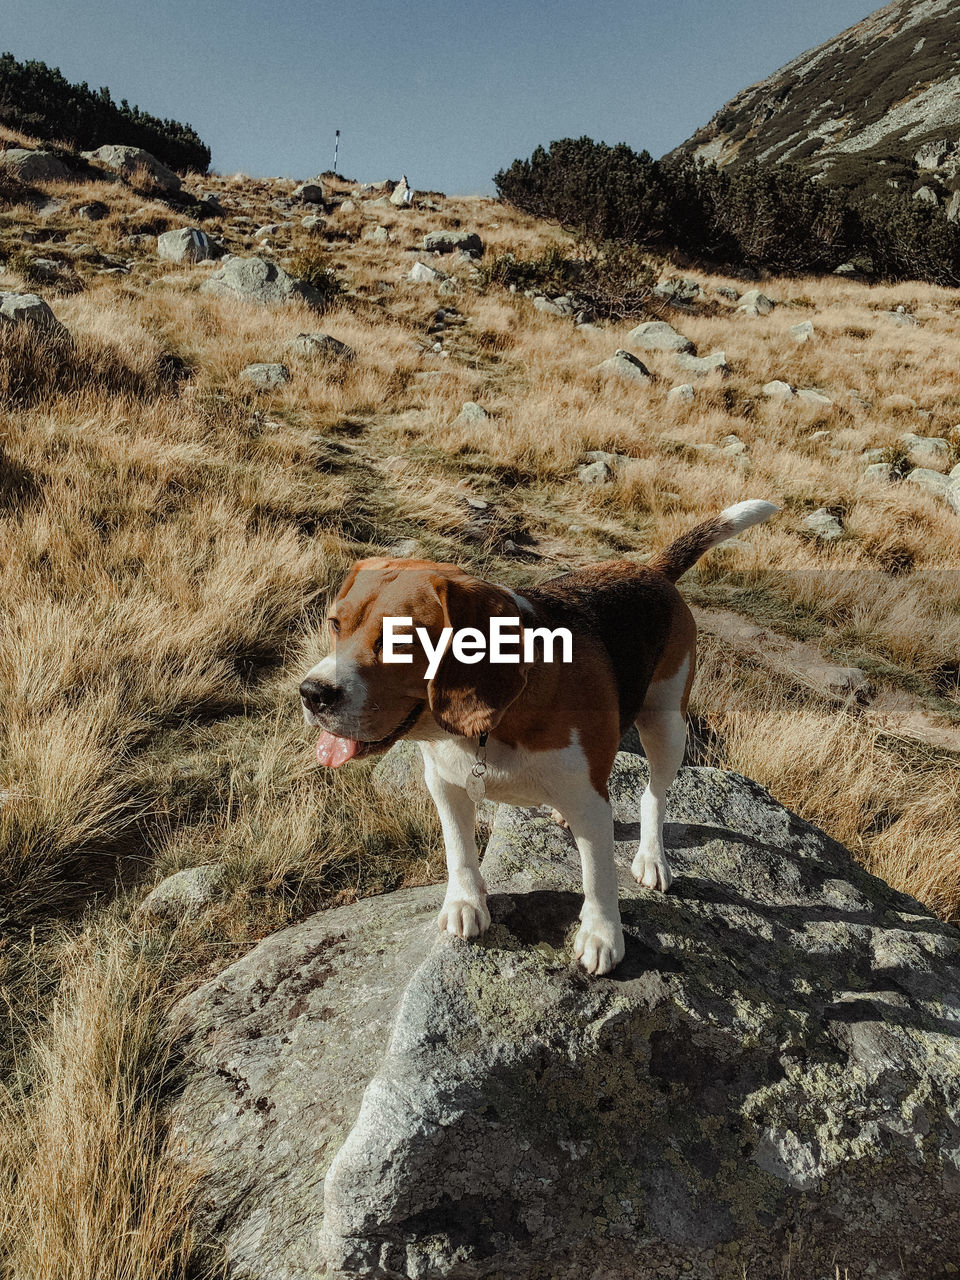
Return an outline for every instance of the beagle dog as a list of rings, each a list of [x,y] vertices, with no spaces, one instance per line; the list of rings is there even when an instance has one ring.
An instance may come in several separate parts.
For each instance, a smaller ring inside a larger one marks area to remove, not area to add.
[[[674,583],[708,549],[777,513],[769,501],[747,501],[735,505],[683,535],[645,565],[619,559],[559,576],[521,594],[473,577],[452,564],[374,557],[353,566],[329,612],[333,651],[310,671],[299,687],[306,723],[321,729],[316,759],[327,768],[384,752],[402,737],[417,740],[424,758],[426,784],[439,811],[449,877],[438,926],[462,939],[481,934],[491,923],[474,835],[478,795],[520,806],[552,805],[568,823],[581,855],[584,897],[574,952],[589,974],[608,974],[624,956],[614,852],[614,827],[607,783],[623,733],[635,723],[649,764],[649,784],[641,799],[641,839],[631,870],[642,886],[666,892],[672,880],[662,838],[666,793],[681,765],[685,746],[687,705],[695,667],[696,624]],[[511,661],[496,662],[448,643],[452,629],[485,629],[498,617],[536,638]],[[422,629],[423,644],[408,643],[406,657],[384,662],[384,619],[399,619]],[[545,635],[562,627],[571,634],[569,661],[547,659]]]

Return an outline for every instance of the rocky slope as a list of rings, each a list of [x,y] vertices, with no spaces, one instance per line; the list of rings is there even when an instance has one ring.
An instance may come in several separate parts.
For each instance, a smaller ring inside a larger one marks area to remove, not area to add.
[[[581,892],[579,860],[571,837],[542,812],[500,806],[484,863],[495,924],[480,944],[463,944],[434,933],[440,887],[407,890],[318,915],[272,937],[179,1005],[186,1088],[173,1110],[176,1149],[206,1169],[197,1230],[224,1245],[231,1276],[305,1280],[307,1276],[549,1278],[773,1275],[788,1252],[795,1280],[817,1280],[834,1271],[904,1280],[942,1273],[960,1240],[956,1197],[960,994],[958,934],[854,865],[846,850],[778,805],[755,782],[712,768],[683,770],[669,802],[668,843],[679,881],[667,897],[635,887],[627,870],[636,842],[646,763],[622,752],[611,783],[628,955],[613,977],[590,982],[570,962]]]
[[[943,202],[960,182],[960,10],[951,0],[896,0],[828,42],[797,57],[763,81],[741,91],[682,147],[698,156],[724,165],[747,160],[799,162],[832,181],[878,189],[888,181],[902,187],[911,182],[921,200],[930,200],[924,189]]]

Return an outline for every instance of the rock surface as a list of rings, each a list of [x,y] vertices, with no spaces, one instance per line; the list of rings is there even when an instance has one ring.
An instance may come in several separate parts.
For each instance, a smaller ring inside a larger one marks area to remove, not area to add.
[[[597,366],[597,370],[603,377],[614,377],[621,380],[647,383],[652,377],[645,365],[629,352],[623,349],[619,349],[610,357]]]
[[[428,233],[423,240],[423,251],[445,254],[460,251],[478,259],[483,255],[484,247],[480,236],[475,233],[460,231],[439,230]]]
[[[198,262],[213,257],[210,239],[202,230],[195,228],[178,228],[160,234],[157,239],[158,256],[162,260],[177,262]]]
[[[162,881],[151,891],[139,906],[139,913],[152,918],[175,921],[192,919],[199,915],[204,907],[215,901],[220,894],[224,881],[224,870],[219,864],[203,864],[174,873]]]
[[[30,150],[23,148],[10,148],[0,151],[0,168],[13,174],[23,182],[65,180],[73,176],[68,168],[58,156],[51,152],[40,150]]]
[[[292,277],[274,263],[258,257],[232,257],[225,260],[224,265],[200,286],[200,292],[222,297],[229,297],[262,305],[300,301],[316,307],[322,307],[322,296],[310,285]]]
[[[649,350],[680,351],[692,354],[696,351],[692,341],[682,335],[668,323],[663,321],[651,321],[640,325],[629,333],[630,341],[642,349]]]
[[[147,175],[157,187],[169,193],[178,192],[182,186],[180,177],[151,154],[140,148],[124,145],[104,145],[97,149],[81,154],[91,163],[119,173],[128,178],[141,173]]]
[[[0,323],[26,324],[49,331],[57,336],[64,336],[67,331],[44,300],[39,295],[12,291],[0,291]]]
[[[357,353],[349,345],[323,332],[305,332],[299,334],[287,344],[287,350],[298,355],[348,361],[355,359]]]
[[[638,888],[630,875],[646,764],[621,753],[611,782],[627,956],[611,978],[589,979],[573,963],[571,945],[580,904],[580,869],[571,836],[542,812],[500,807],[484,864],[494,924],[481,942],[466,943],[435,933],[441,886],[405,890],[320,914],[271,937],[180,1003],[174,1015],[185,1084],[170,1113],[176,1150],[205,1168],[196,1228],[225,1247],[231,1276],[295,1280],[326,1276],[589,1280],[774,1276],[789,1258],[791,1280],[822,1280],[836,1271],[900,1280],[948,1273],[960,1230],[960,934],[856,866],[845,850],[737,774],[685,768],[669,796],[666,839],[677,882],[666,896]]]

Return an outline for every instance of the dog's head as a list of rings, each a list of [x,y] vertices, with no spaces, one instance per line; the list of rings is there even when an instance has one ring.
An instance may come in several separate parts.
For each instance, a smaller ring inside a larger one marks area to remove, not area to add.
[[[521,641],[521,660],[516,663],[493,663],[485,653],[480,661],[462,662],[448,642],[433,676],[428,679],[429,654],[417,638],[398,652],[411,655],[412,662],[383,661],[384,618],[410,618],[414,628],[423,628],[434,650],[446,629],[474,628],[487,635],[490,618],[518,618],[517,599],[505,590],[467,574],[455,566],[425,561],[379,558],[360,561],[352,568],[328,614],[333,651],[309,672],[300,687],[306,722],[323,730],[316,752],[319,763],[335,766],[355,757],[382,752],[413,729],[429,714],[440,728],[457,736],[474,737],[492,730],[526,683],[527,669],[522,659],[522,629],[517,633]]]

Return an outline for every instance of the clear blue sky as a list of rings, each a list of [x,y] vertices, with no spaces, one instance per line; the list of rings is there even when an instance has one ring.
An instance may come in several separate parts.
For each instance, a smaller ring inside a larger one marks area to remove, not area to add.
[[[211,147],[215,170],[307,178],[331,166],[334,128],[341,128],[340,172],[370,181],[407,173],[413,186],[461,194],[492,191],[492,174],[554,138],[583,135],[660,154],[689,137],[733,93],[877,9],[871,0],[435,0],[73,0],[0,0],[0,51],[58,66],[68,79],[109,86],[113,94],[156,114],[189,121]]]

